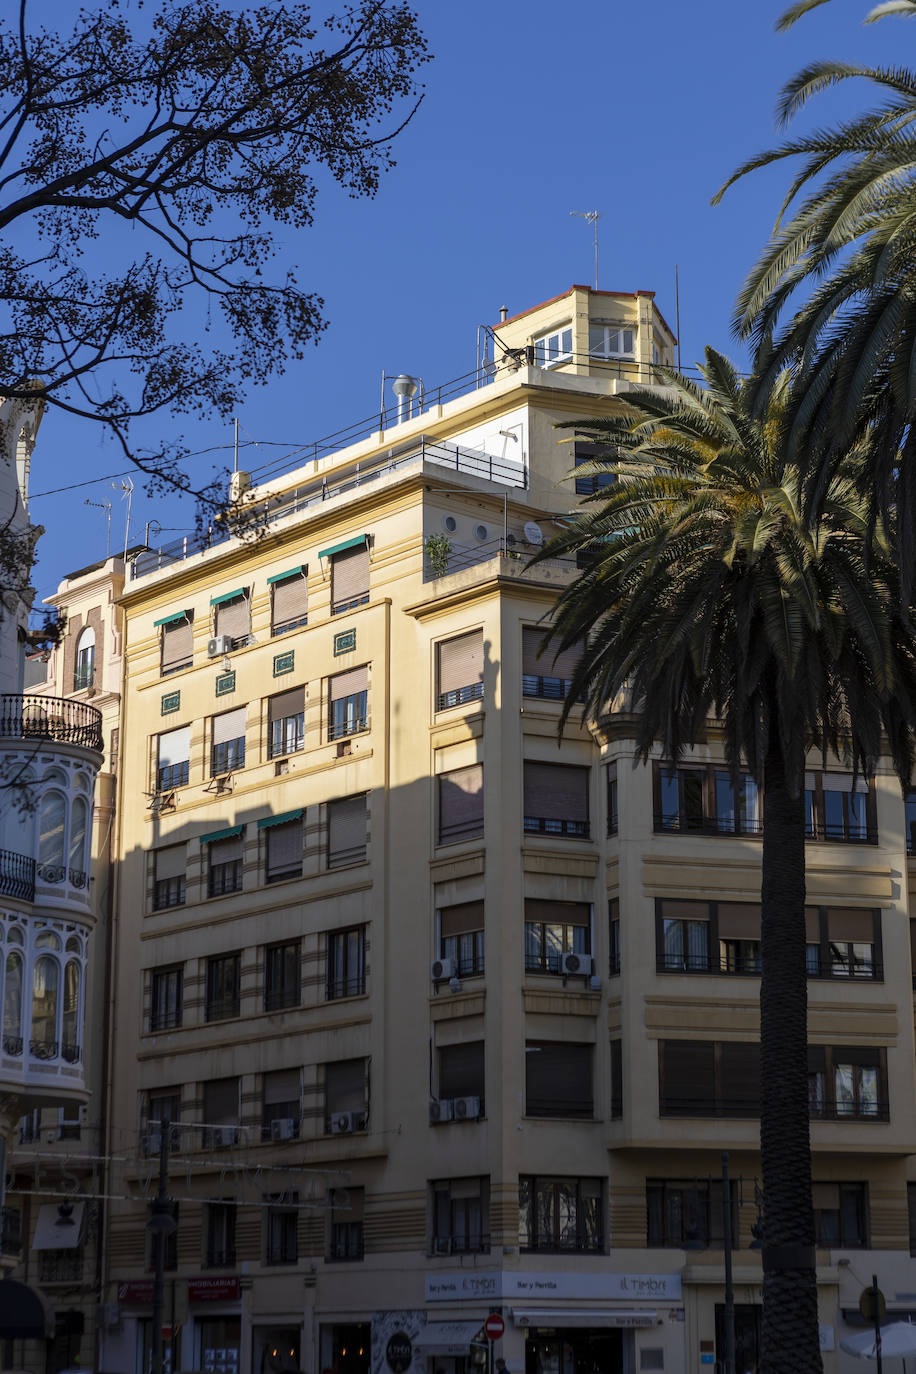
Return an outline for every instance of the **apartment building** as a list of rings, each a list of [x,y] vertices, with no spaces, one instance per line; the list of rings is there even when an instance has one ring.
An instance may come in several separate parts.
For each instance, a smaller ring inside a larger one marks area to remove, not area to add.
[[[488,330],[472,386],[423,394],[412,377],[397,378],[398,412],[344,448],[321,448],[295,472],[238,474],[258,539],[225,528],[135,556],[125,583],[109,1138],[120,1181],[109,1214],[102,1369],[146,1374],[154,1316],[163,1323],[168,1368],[230,1374],[292,1369],[350,1374],[458,1374],[499,1355],[513,1374],[700,1369],[723,1357],[724,1222],[732,1232],[739,1369],[754,1369],[760,1307],[757,1123],[760,803],[749,778],[735,792],[716,733],[681,766],[632,767],[633,722],[624,712],[557,730],[571,662],[538,655],[542,618],[578,569],[556,559],[528,569],[528,557],[602,477],[568,475],[593,452],[556,425],[607,412],[674,358],[675,341],[651,295],[573,289]],[[855,1320],[860,1289],[877,1272],[891,1309],[916,1312],[916,1273],[910,1258],[916,1119],[907,850],[915,813],[887,771],[866,788],[817,760],[808,780],[811,1091],[822,1334],[827,1369],[843,1370],[838,1337]],[[150,1215],[163,1156],[169,1213],[164,1286],[155,1312]],[[482,1327],[497,1312],[505,1330],[490,1344]]]
[[[90,955],[95,924],[91,865],[96,779],[103,760],[102,717],[95,705],[49,689],[38,692],[25,679],[29,611],[35,591],[27,585],[33,546],[42,531],[29,523],[28,488],[31,455],[41,417],[40,411],[7,401],[0,410],[0,501],[4,538],[15,537],[18,553],[5,564],[21,567],[21,585],[4,585],[0,623],[0,941],[2,948],[0,1063],[0,1271],[0,1331],[5,1365],[55,1371],[92,1352],[82,1344],[83,1317],[38,1291],[46,1258],[72,1257],[81,1248],[86,1209],[82,1185],[58,1156],[56,1165],[42,1149],[36,1123],[46,1121],[56,1139],[80,1132],[90,1091],[85,1034],[87,990],[97,965]],[[27,1163],[19,1153],[26,1134],[34,1147]]]

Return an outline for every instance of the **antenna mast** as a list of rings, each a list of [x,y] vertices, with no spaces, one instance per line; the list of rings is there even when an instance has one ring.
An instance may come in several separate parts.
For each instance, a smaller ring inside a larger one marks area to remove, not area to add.
[[[594,289],[598,290],[598,257],[599,251],[598,228],[598,222],[601,216],[599,210],[592,210],[587,212],[571,211],[570,216],[584,218],[586,222],[593,225],[594,231]]]

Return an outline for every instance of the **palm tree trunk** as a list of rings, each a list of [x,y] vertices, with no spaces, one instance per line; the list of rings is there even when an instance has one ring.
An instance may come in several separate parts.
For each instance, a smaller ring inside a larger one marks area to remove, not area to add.
[[[805,839],[804,794],[790,795],[781,741],[773,739],[765,760],[762,884],[761,994],[761,1156],[764,1216],[763,1247],[764,1283],[760,1374],[823,1374],[818,1334],[807,1071],[807,986],[805,920]]]

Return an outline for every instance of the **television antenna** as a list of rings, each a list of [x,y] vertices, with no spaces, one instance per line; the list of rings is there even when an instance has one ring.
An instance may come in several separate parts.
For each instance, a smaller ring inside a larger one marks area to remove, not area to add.
[[[598,210],[585,211],[587,212],[575,211],[570,211],[571,217],[581,217],[594,227],[594,289],[598,290],[598,250],[599,246],[598,237],[598,222],[601,216]]]

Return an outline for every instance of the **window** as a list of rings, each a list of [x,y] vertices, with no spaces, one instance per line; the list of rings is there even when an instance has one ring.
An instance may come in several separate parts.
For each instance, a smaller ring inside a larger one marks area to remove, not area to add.
[[[307,579],[307,568],[304,566],[268,579],[268,583],[271,587],[271,636],[277,636],[308,624]]]
[[[484,820],[483,764],[475,764],[441,774],[438,779],[439,805],[439,844],[450,844],[478,837],[483,834]]]
[[[475,630],[437,644],[437,710],[443,710],[482,698],[484,657],[483,630]]]
[[[203,1085],[203,1109],[205,1129],[202,1142],[204,1149],[226,1148],[237,1144],[240,1119],[240,1083],[237,1076],[206,1081]]]
[[[613,763],[607,767],[606,773],[607,793],[607,835],[616,835],[618,831],[618,795],[617,764]]]
[[[331,1196],[330,1226],[327,1259],[331,1261],[358,1261],[364,1259],[364,1189],[356,1187],[335,1190]]]
[[[482,1040],[442,1046],[438,1050],[438,1099],[449,1101],[464,1100],[465,1106],[461,1114],[456,1113],[455,1119],[474,1119],[485,1114],[485,1045]],[[473,1110],[476,1099],[477,1111]]]
[[[264,1006],[266,1011],[271,1012],[297,1006],[300,1002],[300,944],[298,940],[268,945],[264,950],[265,972]]]
[[[212,717],[212,743],[210,776],[215,777],[242,768],[245,762],[246,709],[244,706]]]
[[[489,1179],[484,1176],[434,1181],[430,1185],[431,1233],[431,1254],[459,1254],[490,1253],[489,1223]]]
[[[265,876],[267,883],[271,883],[300,877],[302,872],[303,840],[303,822],[301,813],[293,814],[286,813],[282,816],[268,818],[266,822],[259,822],[259,828],[264,836],[265,848]]]
[[[606,445],[581,442],[575,442],[574,447],[574,464],[576,468],[599,462],[606,464],[611,464],[617,462],[617,450]],[[617,477],[615,471],[607,470],[575,478],[575,491],[577,495],[588,496],[608,489],[615,484]]]
[[[151,978],[151,990],[149,1024],[150,1032],[180,1027],[182,1020],[183,969],[179,966],[171,968],[153,971]]]
[[[269,1197],[266,1218],[266,1263],[271,1265],[293,1264],[298,1261],[298,1202],[298,1193],[273,1195]],[[270,1364],[265,1361],[264,1370],[271,1369]]]
[[[331,615],[345,612],[368,602],[369,598],[369,550],[364,537],[357,545],[331,553]]]
[[[79,1103],[74,1102],[65,1104],[59,1109],[58,1120],[58,1138],[62,1140],[81,1140],[81,1107]]]
[[[206,969],[206,1020],[210,1022],[238,1016],[240,1012],[240,954],[236,952],[208,959]]]
[[[164,847],[154,851],[154,876],[153,909],[157,911],[185,904],[186,844],[181,844]]]
[[[812,1119],[837,1120],[889,1120],[889,1107],[887,1098],[886,1051],[879,1047],[830,1047],[808,1045],[808,1075],[809,1109]]]
[[[623,1118],[623,1098],[622,1041],[618,1038],[610,1041],[611,1077],[610,1108],[611,1120]]]
[[[581,1251],[600,1252],[604,1249],[603,1200],[603,1181],[599,1178],[521,1176],[519,1180],[520,1246],[521,1251]]]
[[[853,788],[852,774],[818,772],[805,774],[806,836],[810,839],[827,841],[877,843],[877,829],[873,788],[860,777]]]
[[[812,1200],[814,1211],[816,1245],[820,1248],[864,1248],[868,1246],[867,1229],[868,1203],[866,1183],[833,1183],[813,1182],[812,1187]]]
[[[326,996],[328,1000],[365,994],[365,971],[366,931],[364,925],[341,931],[327,932],[327,967]]]
[[[232,1200],[226,1199],[219,1202],[206,1203],[206,1266],[213,1268],[233,1266],[236,1262],[235,1234],[236,1230],[236,1208]]]
[[[589,328],[589,353],[592,358],[635,358],[635,329],[631,326],[590,323]]]
[[[159,1153],[161,1141],[160,1136],[162,1124],[168,1122],[171,1127],[169,1145],[172,1150],[180,1148],[181,1140],[180,1120],[182,1112],[180,1089],[172,1088],[148,1093],[146,1101],[146,1110],[147,1132],[144,1142],[144,1151],[151,1155]]]
[[[357,1058],[325,1064],[325,1133],[342,1134],[366,1128],[367,1112],[367,1063],[365,1059]]]
[[[588,839],[589,835],[589,810],[588,801],[589,769],[584,767],[526,761],[524,765],[524,832]]]
[[[367,794],[361,794],[329,802],[327,808],[327,865],[329,869],[365,861],[367,854]]]
[[[189,782],[190,725],[161,733],[157,738],[156,791],[170,791]]]
[[[331,677],[329,681],[330,697],[329,730],[329,741],[343,739],[366,730],[368,726],[368,666],[364,665]]]
[[[588,903],[561,902],[525,899],[525,971],[562,974],[561,956],[565,953],[589,954],[591,949],[590,907]]]
[[[208,841],[208,896],[214,897],[242,891],[243,882],[242,838],[241,827],[233,827],[239,833],[233,833]]]
[[[709,905],[701,902],[663,901],[657,904],[659,928],[659,971],[678,971],[704,972],[710,969]]]
[[[162,631],[161,646],[161,675],[166,675],[191,666],[193,659],[193,611],[187,610],[165,619],[161,624]]]
[[[301,1120],[301,1077],[299,1067],[264,1073],[262,1083],[262,1135],[265,1140],[282,1141],[298,1138]]]
[[[909,855],[916,854],[916,789],[908,791],[905,797],[905,830],[906,848]]]
[[[620,937],[619,898],[611,898],[608,903],[609,925],[609,976],[619,975],[621,966]]]
[[[233,649],[243,647],[247,642],[250,632],[250,608],[249,589],[245,588],[230,593],[226,593],[211,599],[211,605],[214,609],[214,636],[219,637],[228,637]]]
[[[567,326],[534,341],[535,364],[540,367],[551,367],[570,360],[572,356],[572,328]]]
[[[909,1242],[910,1256],[916,1256],[916,1182],[907,1182],[907,1195]]]
[[[161,1237],[163,1248],[163,1267],[165,1271],[175,1271],[178,1266],[178,1238],[179,1204],[177,1200],[167,1199],[165,1205],[165,1212],[175,1223],[174,1230],[165,1233],[149,1231],[149,1224],[146,1229],[149,1237],[147,1248],[147,1271],[155,1271],[157,1238]],[[151,1202],[148,1207],[148,1221],[154,1216],[154,1206]]]
[[[821,976],[879,980],[883,975],[881,951],[881,931],[880,912],[850,908],[810,908],[805,911],[810,950],[816,939],[818,947],[818,970]],[[813,950],[809,957],[809,965],[813,955]]]
[[[530,1116],[592,1119],[594,1114],[592,1083],[593,1045],[564,1042],[527,1041],[525,1052],[526,1090],[526,1114]]]
[[[237,1374],[240,1366],[241,1338],[241,1319],[237,1317],[196,1318],[195,1324],[200,1334],[201,1367],[209,1374]],[[148,1359],[141,1368],[148,1369],[152,1366]]]
[[[537,627],[523,626],[522,631],[522,696],[559,701],[564,700],[570,690],[572,677],[582,653],[581,644],[558,652],[556,646],[552,644],[539,654],[544,635],[543,630]]]
[[[734,1303],[734,1332],[735,1370],[751,1371],[760,1369],[761,1349],[761,1321],[762,1309],[761,1305]],[[725,1304],[716,1303],[715,1308],[715,1358],[720,1367],[725,1368],[728,1341]]]
[[[454,960],[460,978],[484,973],[484,901],[478,901],[442,908],[439,913],[439,958],[445,960]]]
[[[80,635],[76,647],[76,659],[73,688],[76,691],[92,687],[94,680],[95,648],[95,631],[93,627],[87,626]]]
[[[760,1091],[760,1061],[759,1044],[755,1042],[724,1042],[677,1040],[659,1042],[659,1108],[661,1116],[744,1118],[753,1118],[759,1115]]]
[[[714,834],[759,834],[762,828],[760,798],[756,784],[749,774],[739,775],[737,790],[729,770],[714,767],[688,766],[671,769],[655,764],[654,775],[655,805],[655,831],[700,832]]]
[[[647,1246],[665,1248],[721,1248],[723,1244],[723,1194],[721,1181],[697,1178],[692,1180],[668,1180],[646,1179]],[[738,1191],[736,1182],[730,1185],[730,1229],[733,1240],[738,1238]]]
[[[269,741],[268,755],[272,758],[283,756],[303,750],[305,737],[304,730],[305,687],[301,686],[270,698],[268,703]]]

